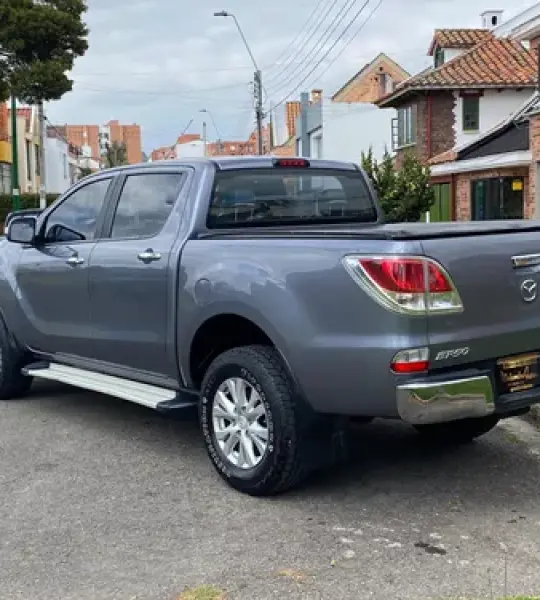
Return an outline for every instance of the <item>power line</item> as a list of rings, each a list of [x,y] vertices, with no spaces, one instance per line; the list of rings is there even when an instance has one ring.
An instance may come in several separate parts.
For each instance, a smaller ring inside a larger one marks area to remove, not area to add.
[[[157,76],[162,76],[163,74],[167,74],[173,76],[177,76],[186,73],[215,72],[226,72],[253,69],[252,65],[247,66],[229,67],[224,67],[208,69],[183,69],[179,72],[175,73],[163,73],[163,71],[148,72],[128,71],[123,70],[120,72],[115,73],[110,71],[106,72],[86,72],[80,74],[85,75],[104,77],[102,76],[117,77],[123,75],[147,77]],[[270,64],[261,68],[265,69],[270,68]]]
[[[303,36],[303,32],[309,34],[309,30],[308,25],[311,26],[310,22],[316,14],[321,6],[324,4],[325,0],[319,0],[319,1],[315,8],[310,15],[298,33],[293,39],[286,47],[283,51],[275,60],[272,66],[269,67],[268,71],[270,71],[277,66],[281,66],[279,61],[286,56],[289,50],[293,48],[295,43],[300,40]],[[303,31],[306,29],[306,32]]]
[[[312,39],[323,24],[326,19],[332,10],[337,4],[338,0],[333,0],[332,2],[326,10],[321,16],[319,22],[314,29],[302,43],[298,49],[297,54],[299,56],[301,56],[303,51],[308,43]],[[267,81],[274,81],[284,75],[289,65],[292,64],[292,61],[288,63],[286,60],[283,65],[283,69],[277,75],[269,77]],[[300,64],[303,64],[303,61],[300,61]]]
[[[300,65],[300,69],[297,68],[273,91],[282,90],[292,83],[297,78],[301,76],[313,61],[317,59],[317,55],[322,51],[326,45],[331,39],[342,23],[351,11],[357,4],[358,0],[347,0],[335,16],[329,26],[315,45],[312,50],[313,55],[304,65]]]
[[[311,70],[297,85],[297,86],[277,103],[274,105],[274,109],[285,103],[310,77],[322,63],[335,47],[347,32],[354,24],[371,0],[366,0],[342,32],[336,39]]]
[[[338,53],[329,63],[325,68],[318,76],[319,79],[323,77],[328,71],[333,64],[341,57],[344,52],[360,33],[373,16],[375,12],[379,9],[382,4],[384,0],[380,0],[363,22],[360,26],[353,34]]]
[[[200,96],[188,94],[190,93],[185,90],[140,90],[121,88],[114,88],[110,87],[104,88],[100,87],[88,86],[75,82],[75,87],[80,90],[110,93],[125,93],[137,95],[164,96],[174,96],[181,98],[198,100],[205,99]],[[203,88],[198,91],[200,92],[217,92],[227,88]],[[244,85],[239,85],[238,87],[244,87]]]

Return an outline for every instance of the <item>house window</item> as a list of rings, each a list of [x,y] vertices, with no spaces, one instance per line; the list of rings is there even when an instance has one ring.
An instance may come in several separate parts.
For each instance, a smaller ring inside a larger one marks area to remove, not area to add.
[[[523,219],[524,195],[524,177],[497,177],[495,178],[478,179],[471,182],[471,216],[472,220]]]
[[[31,167],[32,160],[31,145],[30,141],[26,140],[25,144],[26,150],[26,162],[27,178],[29,182],[33,181],[32,170],[32,165]]]
[[[402,147],[416,143],[416,105],[412,105],[410,106],[398,109],[397,126],[398,124],[397,148]]]
[[[437,68],[443,65],[445,61],[444,49],[437,47],[434,54],[434,67]]]
[[[36,175],[39,177],[41,175],[40,170],[41,167],[40,162],[40,157],[39,146],[34,144],[35,162],[36,167],[35,165]]]
[[[462,98],[463,124],[463,131],[479,131],[479,96],[465,96]]]

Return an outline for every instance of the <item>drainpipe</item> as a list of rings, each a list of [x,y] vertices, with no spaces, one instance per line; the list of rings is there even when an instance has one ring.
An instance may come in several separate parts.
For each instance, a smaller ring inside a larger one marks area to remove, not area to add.
[[[310,104],[309,103],[309,96],[307,92],[303,92],[300,96],[301,109],[300,110],[300,120],[301,128],[300,132],[301,140],[301,156],[308,158],[310,157],[310,140],[308,132],[308,112]]]
[[[426,132],[427,138],[427,159],[429,160],[432,156],[432,97],[428,92],[427,99],[427,134]]]

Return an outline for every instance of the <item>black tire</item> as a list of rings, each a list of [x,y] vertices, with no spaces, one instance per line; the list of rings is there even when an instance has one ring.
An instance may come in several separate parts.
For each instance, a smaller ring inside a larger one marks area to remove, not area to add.
[[[32,378],[23,375],[21,371],[25,363],[23,355],[10,337],[3,323],[0,326],[0,400],[8,400],[20,398],[26,394],[30,388],[32,383]]]
[[[222,478],[236,490],[255,496],[266,496],[283,492],[297,484],[312,472],[344,457],[343,435],[334,433],[334,422],[329,418],[319,417],[310,410],[299,396],[278,352],[271,347],[259,346],[245,346],[226,351],[212,362],[204,378],[201,388],[200,423],[207,451],[214,466]],[[259,394],[267,414],[268,446],[259,463],[248,469],[242,469],[226,458],[217,441],[214,430],[212,411],[218,389],[226,380],[233,377],[240,377],[249,383]]]
[[[496,414],[484,417],[467,419],[443,423],[426,425],[419,425],[415,426],[416,431],[421,434],[423,438],[430,442],[442,444],[461,444],[468,443],[492,430],[498,423],[500,419]]]

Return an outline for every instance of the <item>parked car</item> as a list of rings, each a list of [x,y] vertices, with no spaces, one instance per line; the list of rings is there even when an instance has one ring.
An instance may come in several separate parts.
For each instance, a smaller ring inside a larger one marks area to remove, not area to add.
[[[198,407],[202,436],[213,466],[232,487],[255,496],[287,490],[311,472],[345,457],[348,420],[400,419],[433,441],[466,442],[491,430],[500,419],[522,413],[539,400],[540,306],[537,283],[540,276],[539,223],[532,221],[467,223],[385,224],[373,190],[361,169],[354,164],[317,160],[247,157],[191,160],[114,168],[81,180],[40,215],[14,215],[0,254],[0,399],[22,397],[34,378],[54,380],[115,396],[165,413]]]

